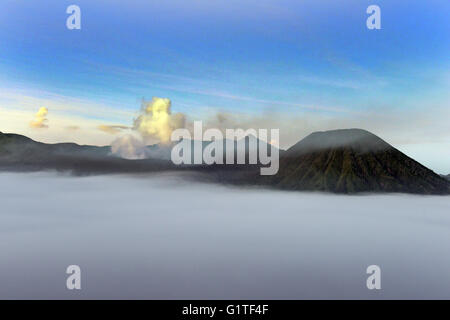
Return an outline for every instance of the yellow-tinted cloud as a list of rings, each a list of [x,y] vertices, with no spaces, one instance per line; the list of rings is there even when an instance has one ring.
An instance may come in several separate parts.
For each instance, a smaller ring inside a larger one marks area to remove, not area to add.
[[[46,124],[48,121],[48,119],[46,117],[48,113],[48,109],[44,107],[41,107],[35,115],[35,119],[29,123],[30,127],[35,128],[48,128],[48,125]]]
[[[142,103],[142,113],[134,122],[134,128],[145,138],[151,138],[158,139],[161,143],[166,144],[170,142],[171,133],[178,128],[183,128],[185,125],[185,116],[181,113],[171,114],[171,101],[167,98],[163,98],[153,97],[151,101],[145,102]]]
[[[70,130],[75,131],[80,129],[80,127],[76,125],[72,125],[64,127],[68,130]]]
[[[122,130],[129,129],[129,127],[121,125],[99,125],[97,128],[102,131],[109,134],[116,134],[122,131]]]

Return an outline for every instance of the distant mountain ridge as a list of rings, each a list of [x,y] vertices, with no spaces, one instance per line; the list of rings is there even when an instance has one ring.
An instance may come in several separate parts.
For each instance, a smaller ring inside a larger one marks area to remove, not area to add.
[[[31,156],[29,155],[37,156],[32,152],[49,152],[53,154],[71,154],[84,155],[88,154],[92,156],[106,156],[110,151],[110,146],[103,147],[84,145],[79,145],[75,143],[64,143],[48,144],[35,141],[25,136],[9,133],[4,133],[0,132],[0,156],[10,155],[14,157]]]
[[[175,166],[168,158],[133,160],[128,160],[110,156],[110,147],[81,146],[73,143],[51,144],[40,143],[21,135],[0,133],[0,171],[28,171],[56,169],[81,174],[136,173],[182,170],[198,173],[200,178],[215,182],[267,187],[287,190],[320,191],[339,193],[378,192],[401,192],[421,194],[450,194],[450,182],[401,152],[374,134],[361,129],[342,129],[322,132],[314,132],[285,151],[280,151],[279,172],[273,176],[260,176],[259,171],[260,165],[187,165]],[[161,145],[147,146],[166,157],[170,156],[170,149],[161,151]],[[250,151],[246,145],[246,152]]]

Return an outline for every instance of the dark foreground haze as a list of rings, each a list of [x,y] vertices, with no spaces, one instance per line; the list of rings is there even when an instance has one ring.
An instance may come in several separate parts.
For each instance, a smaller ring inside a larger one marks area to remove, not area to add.
[[[356,196],[230,188],[209,184],[193,183],[174,174],[135,176],[118,175],[86,177],[76,177],[42,173],[0,173],[0,298],[60,299],[237,299],[370,298],[450,298],[450,196],[389,195],[360,195]],[[82,275],[81,290],[66,290],[66,267],[73,264],[80,265]],[[367,290],[366,285],[366,267],[373,264],[381,266],[381,290]]]

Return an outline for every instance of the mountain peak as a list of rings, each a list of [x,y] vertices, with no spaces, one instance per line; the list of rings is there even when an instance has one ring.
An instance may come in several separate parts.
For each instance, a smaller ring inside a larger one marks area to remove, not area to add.
[[[366,130],[355,128],[349,129],[342,129],[314,132],[309,135],[297,143],[289,149],[287,155],[295,155],[325,150],[327,149],[346,148],[352,149],[358,152],[381,151],[393,148],[392,146],[377,136]]]
[[[280,160],[280,170],[274,180],[277,186],[285,189],[308,190],[321,190],[325,191],[349,193],[365,191],[402,192],[429,194],[448,194],[450,190],[450,183],[441,177],[404,154],[377,136],[365,130],[359,129],[345,129],[312,133],[289,149]]]

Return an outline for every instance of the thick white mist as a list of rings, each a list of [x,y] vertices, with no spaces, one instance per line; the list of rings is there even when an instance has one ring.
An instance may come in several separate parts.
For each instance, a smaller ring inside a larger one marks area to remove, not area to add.
[[[27,173],[21,174],[1,173],[0,178],[0,298],[65,298],[228,299],[375,298],[450,298],[450,197],[401,195],[375,195],[353,196],[237,189],[214,185],[193,183],[176,175],[71,177],[47,173]],[[78,264],[82,271],[82,291],[68,291],[65,286],[67,265]],[[381,291],[369,291],[366,287],[366,267],[373,264],[380,265],[382,274]]]

